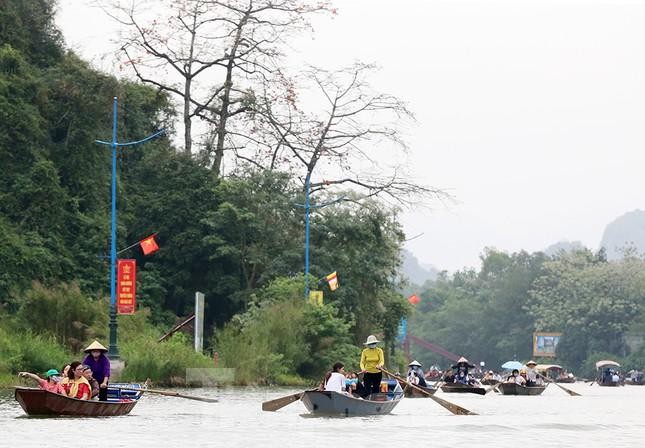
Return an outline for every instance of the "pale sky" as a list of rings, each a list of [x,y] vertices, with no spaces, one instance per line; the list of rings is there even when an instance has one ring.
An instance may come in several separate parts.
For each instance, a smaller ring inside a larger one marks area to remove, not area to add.
[[[449,190],[456,202],[431,204],[430,208],[404,212],[401,218],[408,236],[423,235],[407,243],[407,248],[421,261],[449,271],[479,265],[479,256],[486,246],[506,251],[537,251],[561,240],[576,241],[597,250],[605,225],[628,211],[645,208],[645,150],[645,0],[622,1],[544,0],[473,1],[451,0],[337,0],[338,16],[315,21],[314,39],[304,38],[295,45],[309,62],[335,69],[356,60],[377,63],[382,68],[372,83],[381,91],[391,93],[408,102],[418,121],[406,136],[410,147],[410,173],[417,182]],[[100,69],[110,70],[111,58],[104,58],[114,26],[100,11],[89,8],[84,0],[60,0],[59,23],[68,45]]]

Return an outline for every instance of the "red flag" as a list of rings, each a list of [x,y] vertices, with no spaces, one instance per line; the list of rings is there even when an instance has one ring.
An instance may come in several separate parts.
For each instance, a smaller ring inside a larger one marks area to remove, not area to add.
[[[144,255],[148,255],[153,253],[160,249],[155,239],[155,235],[152,235],[140,241],[139,243],[141,247],[144,254]]]
[[[414,294],[409,297],[408,298],[408,302],[413,305],[417,305],[420,301],[420,298],[415,294]]]

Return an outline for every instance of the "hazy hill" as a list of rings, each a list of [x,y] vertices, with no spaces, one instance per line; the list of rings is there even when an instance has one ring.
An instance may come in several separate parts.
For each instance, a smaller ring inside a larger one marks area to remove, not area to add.
[[[438,272],[440,271],[433,266],[422,265],[416,257],[410,252],[404,249],[402,255],[403,260],[402,273],[410,282],[420,286],[424,284],[428,280],[436,280]]]
[[[619,217],[606,226],[600,246],[605,248],[609,260],[621,259],[625,250],[634,250],[636,254],[640,255],[645,253],[645,211],[641,210],[634,210]]]

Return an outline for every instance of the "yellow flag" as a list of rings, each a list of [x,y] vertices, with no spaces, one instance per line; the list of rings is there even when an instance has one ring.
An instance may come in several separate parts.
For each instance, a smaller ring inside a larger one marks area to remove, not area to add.
[[[321,306],[323,305],[323,292],[321,291],[314,290],[310,291],[309,296],[310,303],[314,305]]]
[[[335,270],[334,272],[326,276],[326,280],[328,283],[329,287],[331,291],[335,291],[339,286],[338,280],[337,277],[337,273]]]

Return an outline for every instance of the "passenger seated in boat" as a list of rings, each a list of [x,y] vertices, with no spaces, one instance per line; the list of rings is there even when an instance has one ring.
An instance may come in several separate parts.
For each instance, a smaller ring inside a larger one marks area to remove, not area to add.
[[[407,366],[409,367],[407,375],[409,382],[413,382],[409,380],[411,380],[414,373],[414,378],[416,381],[415,385],[418,385],[422,387],[427,387],[427,384],[425,380],[425,376],[423,371],[422,366],[418,361],[414,360]]]
[[[616,384],[620,382],[620,377],[616,371],[613,371],[611,378],[611,382]]]
[[[84,400],[89,400],[91,393],[91,387],[89,383],[82,374],[83,370],[83,366],[79,361],[75,361],[70,364],[70,368],[68,374],[68,381],[64,386],[66,392],[68,397]]]
[[[92,375],[92,371],[90,367],[86,365],[83,365],[83,369],[82,373],[83,375],[90,385],[91,389],[91,394],[90,399],[93,399],[98,396],[100,389],[99,383]]]
[[[470,379],[468,374],[464,371],[462,370],[458,372],[457,376],[455,376],[454,381],[455,383],[459,383],[467,385],[471,383],[471,379]]]
[[[418,386],[420,381],[419,377],[418,377],[416,371],[415,373],[414,371],[410,373],[407,378],[408,383]]]
[[[345,381],[344,364],[338,362],[333,365],[332,371],[327,374],[324,381],[324,391],[332,391],[340,393],[347,394],[345,387]]]
[[[443,373],[442,380],[443,381],[447,383],[453,383],[455,378],[454,379],[454,375],[451,369],[449,368]]]
[[[39,388],[47,391],[63,395],[66,395],[65,391],[60,382],[60,376],[59,372],[55,369],[49,369],[45,374],[46,379],[41,379],[38,375],[28,372],[19,372],[19,376],[25,378],[30,378],[38,382]]]
[[[520,374],[519,370],[515,369],[511,372],[513,373],[507,377],[505,381],[507,383],[513,383],[521,385],[525,385],[526,381]]]

